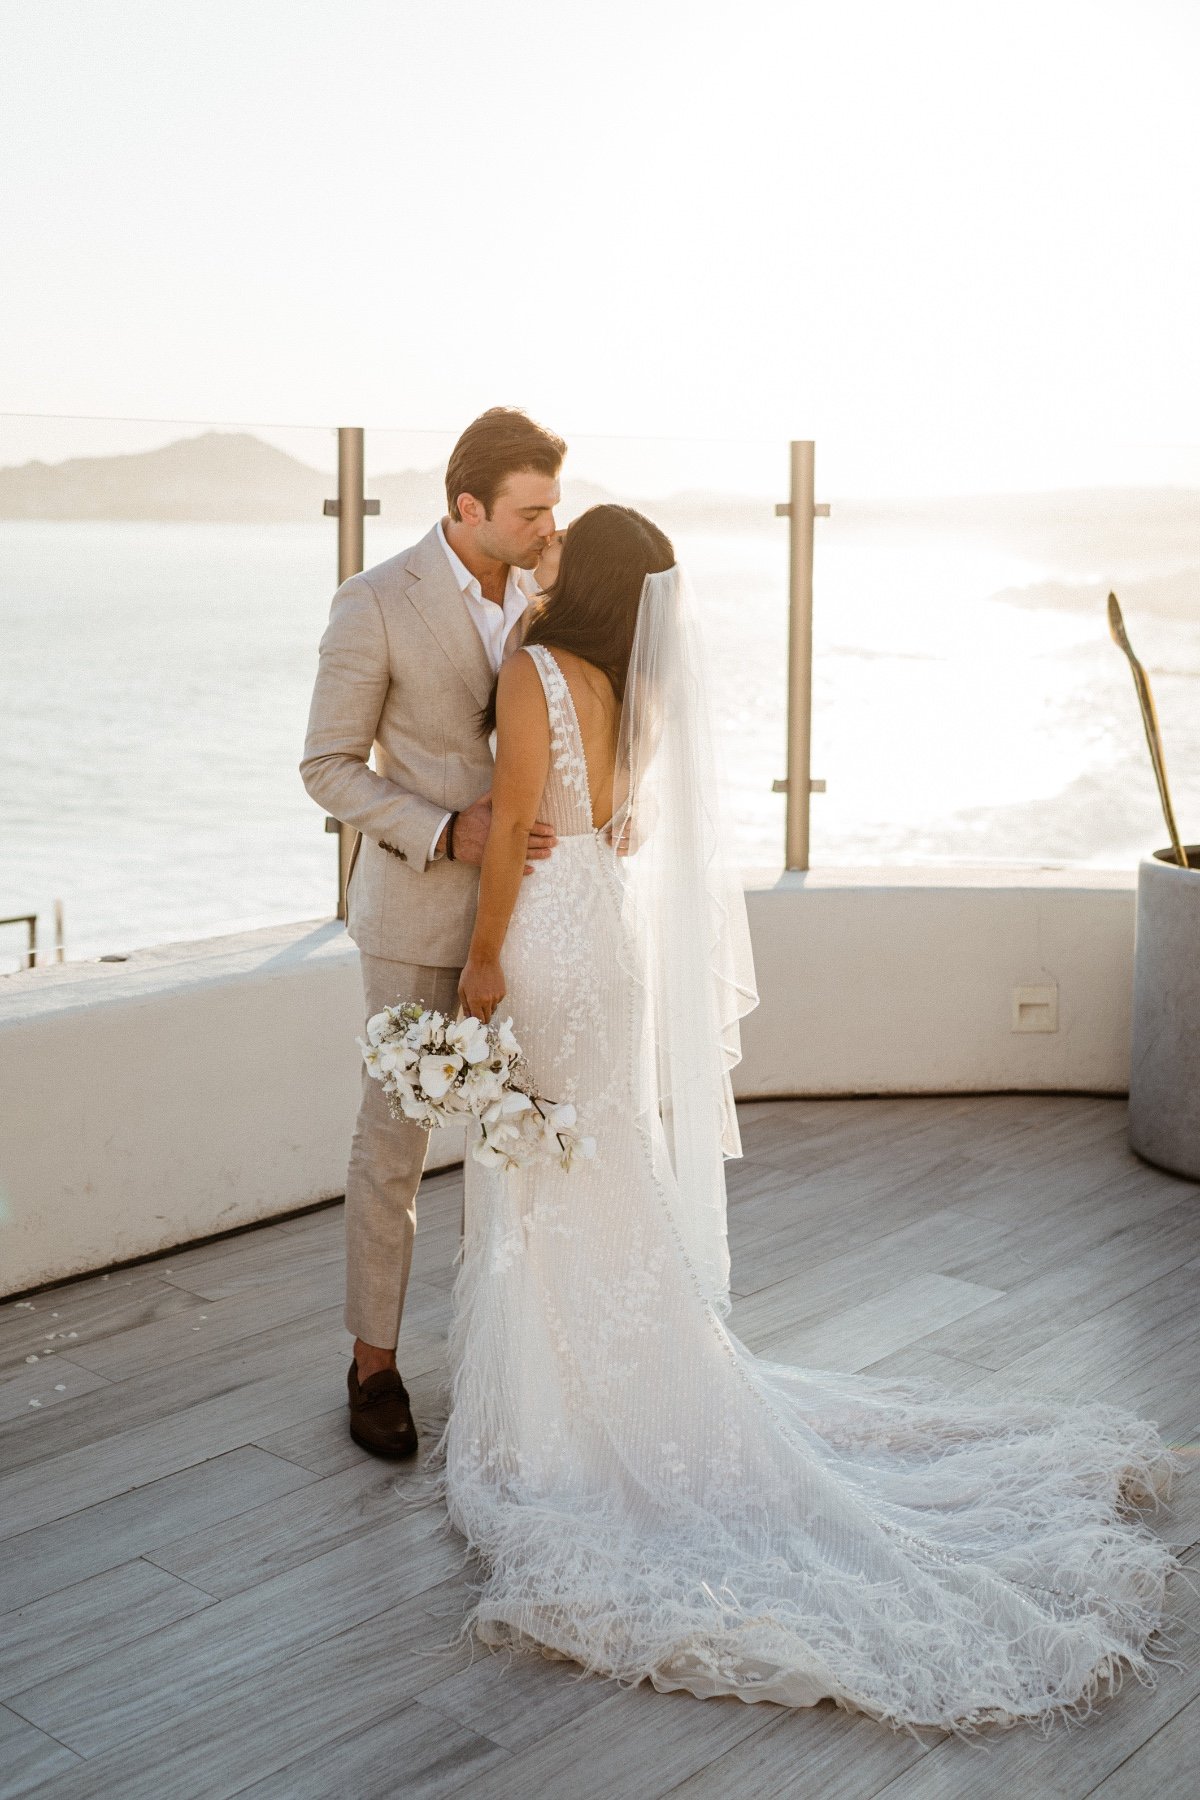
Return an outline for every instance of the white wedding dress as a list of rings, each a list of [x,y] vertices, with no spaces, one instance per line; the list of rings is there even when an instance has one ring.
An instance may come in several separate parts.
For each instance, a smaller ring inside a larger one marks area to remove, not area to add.
[[[729,1332],[687,1242],[657,1119],[637,1118],[634,1097],[646,1004],[622,936],[622,861],[593,820],[586,762],[570,692],[551,651],[534,647],[553,731],[551,767],[540,816],[556,826],[558,846],[523,882],[503,952],[509,1010],[539,1094],[573,1102],[598,1147],[596,1161],[498,1172],[466,1161],[466,1242],[455,1293],[451,1412],[441,1448],[449,1516],[477,1553],[485,1576],[468,1622],[482,1641],[533,1647],[627,1682],[647,1678],[657,1687],[807,1707],[826,1696],[895,1725],[953,1728],[1082,1712],[1127,1669],[1151,1677],[1146,1644],[1161,1623],[1171,1554],[1129,1510],[1163,1490],[1177,1461],[1150,1424],[1107,1404],[954,1398],[929,1384],[782,1366],[756,1357]]]

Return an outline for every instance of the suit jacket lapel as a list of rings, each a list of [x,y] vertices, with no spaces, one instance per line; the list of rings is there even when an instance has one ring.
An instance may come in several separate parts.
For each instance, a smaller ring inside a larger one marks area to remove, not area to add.
[[[480,706],[486,706],[494,677],[486,651],[468,611],[468,602],[456,583],[435,528],[412,551],[406,565],[414,580],[407,590],[408,597]]]

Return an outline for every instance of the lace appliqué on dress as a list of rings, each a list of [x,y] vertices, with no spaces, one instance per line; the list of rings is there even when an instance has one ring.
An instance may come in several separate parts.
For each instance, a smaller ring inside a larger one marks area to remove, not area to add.
[[[587,763],[574,702],[564,675],[552,653],[545,645],[526,646],[539,671],[545,691],[550,724],[552,769],[558,774],[562,788],[570,793],[582,811],[585,829],[591,829],[592,812]]]

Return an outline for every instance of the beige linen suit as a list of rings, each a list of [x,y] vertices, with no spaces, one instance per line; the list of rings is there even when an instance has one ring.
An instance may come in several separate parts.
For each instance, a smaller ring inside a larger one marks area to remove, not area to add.
[[[494,761],[476,720],[490,693],[494,672],[434,528],[412,548],[349,580],[337,590],[321,645],[301,772],[307,791],[329,814],[357,829],[347,896],[348,930],[361,953],[366,1017],[400,999],[418,997],[444,1010],[457,1010],[457,984],[473,928],[479,869],[468,864],[426,858],[445,810],[464,810],[490,788]],[[412,1255],[416,1196],[429,1134],[419,1126],[390,1118],[381,1087],[364,1072],[362,1096],[346,1183],[347,1280],[345,1322],[351,1333],[376,1346],[396,1344]],[[510,649],[524,630],[519,619],[510,632]]]

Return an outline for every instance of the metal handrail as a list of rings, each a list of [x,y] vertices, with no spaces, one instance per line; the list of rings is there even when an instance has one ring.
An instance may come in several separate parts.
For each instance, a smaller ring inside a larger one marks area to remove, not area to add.
[[[24,924],[28,927],[28,943],[24,967],[28,970],[37,967],[37,926],[39,914],[31,913],[0,918],[0,927],[11,925]],[[64,907],[61,898],[54,901],[55,935],[55,962],[62,963],[65,959]]]
[[[338,518],[338,586],[364,568],[364,517],[380,515],[380,500],[364,498],[364,429],[359,428],[338,428],[338,498],[324,500],[324,516]],[[332,818],[326,818],[325,830],[338,836],[338,888],[337,919],[347,919],[347,889],[357,832],[353,827]]]
[[[773,781],[773,792],[786,794],[785,867],[805,872],[810,866],[810,802],[812,793],[826,791],[826,780],[811,778],[813,566],[815,517],[829,517],[830,504],[815,502],[815,442],[801,439],[790,444],[790,500],[776,505],[775,515],[789,519],[789,630],[787,720],[787,777]]]
[[[0,927],[23,924],[28,927],[28,944],[24,968],[29,969],[35,968],[37,948],[37,913],[15,915],[0,919]]]

